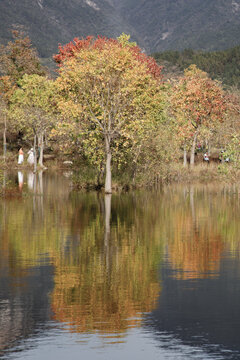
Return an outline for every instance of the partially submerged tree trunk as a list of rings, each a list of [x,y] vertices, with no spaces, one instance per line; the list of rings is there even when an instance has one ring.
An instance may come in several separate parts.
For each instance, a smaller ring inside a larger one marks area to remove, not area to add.
[[[44,148],[43,133],[41,132],[38,138],[38,144],[40,151],[38,165],[39,163],[39,166],[43,167],[43,154]]]
[[[106,265],[108,269],[109,267],[109,256],[110,252],[109,249],[110,233],[111,229],[110,225],[111,213],[111,194],[106,194],[105,197],[105,226],[104,241],[105,249]]]
[[[105,244],[107,247],[110,234],[110,227],[111,209],[111,194],[106,194],[105,197]]]
[[[37,137],[35,133],[34,138],[34,148],[33,146],[34,154],[34,172],[38,171],[37,170],[37,155],[36,151]]]
[[[106,169],[105,186],[105,193],[107,194],[111,194],[112,192],[112,183],[111,166],[111,159],[112,157],[110,144],[110,140],[108,135],[105,135],[105,140],[106,158]]]

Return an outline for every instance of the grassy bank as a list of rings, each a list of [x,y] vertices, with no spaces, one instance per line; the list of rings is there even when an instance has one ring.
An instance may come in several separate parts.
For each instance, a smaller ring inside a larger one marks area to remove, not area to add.
[[[188,166],[184,167],[182,163],[166,164],[159,170],[153,169],[145,173],[138,173],[134,177],[130,168],[120,171],[113,170],[112,187],[114,191],[126,191],[138,188],[149,188],[171,183],[193,183],[197,182],[204,183],[216,182],[227,183],[236,183],[240,181],[240,170],[238,170],[230,163],[219,164],[214,162],[208,164],[200,162],[196,164],[192,167]],[[105,175],[97,172],[96,168],[88,166],[83,162],[73,163],[65,163],[63,159],[57,158],[47,159],[44,164],[49,171],[55,171],[60,173],[67,172],[72,184],[75,189],[94,190],[102,190],[104,186]],[[0,160],[0,172],[9,171],[30,170],[32,169],[25,160],[24,164],[19,166],[17,163],[17,158],[16,154],[8,153],[6,161]]]
[[[154,174],[138,174],[134,180],[131,176],[131,173],[123,172],[117,174],[113,173],[113,191],[128,190],[139,188],[147,188],[172,183],[193,183],[197,182],[204,183],[216,182],[223,183],[235,183],[240,181],[240,170],[236,170],[231,164],[222,164],[212,163],[208,164],[202,163],[198,163],[192,167],[188,166],[184,168],[182,164],[172,164],[162,169],[162,173]],[[81,167],[81,169],[77,169],[73,167],[73,183],[75,188],[82,189],[96,189],[98,190],[104,187],[104,176],[99,183],[95,170],[87,168]]]

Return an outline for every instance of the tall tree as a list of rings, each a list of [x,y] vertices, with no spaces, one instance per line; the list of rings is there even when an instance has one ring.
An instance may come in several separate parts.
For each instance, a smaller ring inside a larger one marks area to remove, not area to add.
[[[9,76],[15,83],[22,78],[24,74],[31,74],[46,75],[46,69],[41,65],[36,49],[32,47],[31,41],[29,37],[22,30],[14,29],[12,32],[13,41],[9,41],[6,46],[2,45],[0,47],[0,74]]]
[[[1,45],[0,48],[0,91],[1,113],[2,123],[4,124],[3,129],[3,148],[4,160],[6,156],[6,148],[7,144],[6,140],[7,126],[7,115],[6,115],[10,105],[10,99],[15,87],[20,85],[18,83],[25,74],[31,74],[46,75],[46,69],[41,64],[36,51],[32,46],[30,38],[25,35],[24,31],[13,28],[12,33],[13,41],[8,42],[7,46]]]
[[[54,82],[51,80],[45,77],[37,75],[24,75],[22,79],[19,82],[19,86],[11,97],[11,109],[10,113],[15,122],[15,126],[25,134],[34,145],[35,159],[36,160],[36,145],[37,143],[40,150],[39,165],[43,167],[43,161],[44,139],[48,134],[52,125],[53,121],[54,98],[55,90]],[[35,171],[36,169],[36,162],[35,163]]]
[[[189,143],[191,147],[191,153],[190,164],[194,165],[194,156],[197,136],[204,128],[209,130],[213,129],[216,123],[223,121],[227,108],[227,103],[225,94],[220,84],[216,81],[210,79],[206,73],[198,69],[195,65],[191,65],[185,72],[184,76],[177,82],[173,89],[172,104],[174,113],[179,125],[180,133],[183,137],[184,147]]]
[[[16,88],[16,84],[14,82],[8,75],[0,77],[0,115],[1,123],[3,126],[3,158],[5,163],[6,158],[7,144],[7,113],[9,108],[10,102],[11,97],[14,92]]]
[[[160,87],[161,77],[161,69],[153,59],[143,54],[137,46],[128,41],[129,37],[123,34],[118,40],[99,37],[95,40],[91,37],[82,40],[74,39],[74,43],[70,43],[59,49],[59,54],[55,56],[55,61],[60,64],[59,76],[55,83],[59,93],[58,105],[63,117],[67,123],[73,119],[78,123],[80,136],[91,141],[86,145],[91,148],[93,143],[97,144],[95,152],[101,156],[101,150],[105,157],[105,167],[106,171],[105,188],[106,193],[112,193],[112,182],[111,167],[114,144],[121,142],[121,149],[128,148],[135,134],[143,132],[144,125],[150,118],[149,114],[162,112],[162,96]]]

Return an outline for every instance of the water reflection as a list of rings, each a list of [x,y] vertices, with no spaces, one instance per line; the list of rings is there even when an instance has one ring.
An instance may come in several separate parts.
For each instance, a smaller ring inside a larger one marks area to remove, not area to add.
[[[33,172],[29,172],[27,175],[27,182],[28,188],[29,190],[33,190],[34,186],[34,174]]]
[[[218,276],[221,256],[224,246],[224,240],[213,213],[214,207],[213,203],[206,204],[206,202],[199,201],[198,194],[196,187],[190,186],[188,190],[184,189],[183,193],[185,206],[183,206],[181,213],[177,209],[177,213],[172,212],[172,216],[175,217],[174,224],[174,233],[168,244],[168,251],[170,264],[176,270],[175,276],[180,279],[208,278]]]
[[[56,177],[45,178],[40,174],[33,174],[29,173],[27,178],[31,180],[29,189],[34,194],[4,202],[5,206],[0,208],[1,214],[5,219],[5,225],[4,230],[1,234],[1,263],[7,263],[8,285],[14,288],[17,283],[24,293],[31,269],[41,269],[44,264],[53,266],[54,272],[52,279],[54,287],[49,296],[51,307],[45,311],[52,314],[49,320],[59,321],[69,324],[69,330],[75,332],[100,332],[109,338],[109,334],[117,334],[116,340],[121,341],[121,334],[131,327],[140,326],[143,313],[150,312],[154,307],[161,287],[156,269],[162,250],[162,245],[154,234],[154,229],[148,229],[148,222],[146,218],[142,222],[142,215],[144,203],[136,210],[135,196],[112,196],[100,196],[96,194],[70,194],[70,189],[66,187],[66,182],[58,183],[59,191],[55,198],[54,193],[56,186]],[[153,224],[158,220],[155,211],[151,210],[148,215]],[[124,216],[128,211],[128,217]],[[27,307],[23,310],[28,311]]]
[[[63,252],[53,259],[55,267],[55,286],[52,296],[52,308],[55,315],[55,319],[69,323],[70,330],[84,333],[97,331],[105,334],[117,333],[121,339],[121,333],[133,326],[140,326],[142,313],[151,311],[154,307],[160,289],[157,274],[154,270],[154,260],[156,253],[159,253],[159,246],[154,239],[148,243],[149,251],[145,254],[146,237],[140,237],[134,222],[126,230],[126,224],[118,218],[115,226],[110,227],[111,207],[111,195],[105,195],[104,200],[104,220],[101,216],[103,198],[100,197],[95,205],[99,208],[96,219],[85,227],[79,228],[68,242]],[[114,198],[113,207],[118,204],[119,198]],[[84,212],[76,211],[80,216],[86,215],[86,207]],[[82,199],[79,200],[81,208],[83,204]],[[91,211],[88,215],[91,220]],[[80,221],[75,220],[80,225]]]
[[[239,316],[239,312],[240,288],[238,284],[240,277],[240,269],[239,262],[230,260],[227,255],[221,262],[218,278],[208,278],[180,280],[176,278],[172,269],[167,264],[161,269],[162,279],[162,290],[158,305],[145,322],[146,327],[150,329],[154,332],[154,336],[157,341],[162,342],[162,335],[166,333],[169,337],[165,345],[169,349],[174,349],[177,340],[178,345],[189,346],[196,349],[203,350],[212,358],[217,359],[240,359],[240,354],[239,333],[240,329]],[[205,360],[206,356],[200,358]]]
[[[22,191],[23,185],[23,178],[24,180],[23,172],[19,171],[18,172],[18,180],[19,190]]]
[[[39,327],[46,328],[50,313],[45,310],[50,307],[48,296],[47,294],[53,289],[52,275],[52,271],[51,267],[42,266],[41,269],[32,268],[31,272],[21,269],[14,268],[13,264],[6,261],[4,265],[1,260],[0,294],[0,357],[4,355],[7,351],[24,339],[32,336]]]
[[[20,197],[1,200],[0,208],[0,341],[2,350],[10,348],[20,340],[31,336],[39,328],[44,329],[51,323],[60,328],[64,323],[64,329],[81,336],[95,334],[109,344],[127,342],[130,331],[135,331],[146,328],[159,343],[163,351],[165,346],[169,349],[177,338],[181,344],[191,347],[200,346],[204,353],[209,353],[213,343],[240,352],[235,334],[239,333],[240,290],[238,284],[240,276],[239,245],[240,221],[239,216],[240,204],[238,187],[194,186],[165,187],[159,193],[153,192],[105,195],[94,193],[75,193],[71,191],[67,178],[44,172],[35,173],[23,172],[17,180],[23,183]],[[163,342],[163,336],[170,336],[173,341]]]

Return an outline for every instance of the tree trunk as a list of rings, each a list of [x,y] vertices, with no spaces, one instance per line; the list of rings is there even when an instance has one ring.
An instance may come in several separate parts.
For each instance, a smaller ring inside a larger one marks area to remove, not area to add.
[[[36,148],[37,138],[36,133],[34,136],[34,148],[33,146],[34,152],[34,174],[37,170],[37,158],[36,154],[37,156],[36,152]]]
[[[110,140],[108,136],[106,135],[105,136],[106,161],[106,169],[105,186],[105,193],[107,194],[111,194],[112,192],[112,183],[111,166],[111,159],[112,157],[110,145]]]
[[[6,154],[7,148],[6,135],[7,127],[6,114],[4,114],[4,124],[3,139],[3,157],[5,163],[6,160]]]
[[[195,132],[192,145],[191,149],[190,162],[190,166],[193,166],[195,161],[195,152],[196,142],[197,136],[197,132]]]
[[[105,251],[106,265],[107,269],[109,268],[110,258],[109,260],[110,251],[109,246],[110,236],[111,226],[110,228],[111,210],[111,194],[106,194],[105,197],[105,228],[104,239]]]
[[[108,243],[110,232],[110,227],[111,209],[111,194],[106,194],[105,197],[105,245],[108,245]]]
[[[39,140],[39,144],[38,145],[40,149],[39,160],[38,162],[39,166],[43,167],[43,156],[44,146],[43,137],[43,133],[41,133],[38,139]]]
[[[187,165],[187,152],[186,147],[184,144],[183,157],[183,166],[186,167]]]

